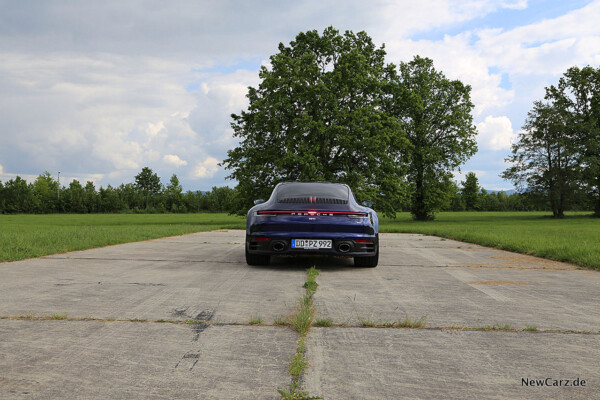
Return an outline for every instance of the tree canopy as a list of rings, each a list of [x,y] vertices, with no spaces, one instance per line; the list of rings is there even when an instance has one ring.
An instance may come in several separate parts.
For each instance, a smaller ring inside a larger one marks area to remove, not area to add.
[[[229,178],[237,179],[244,209],[250,206],[253,199],[267,197],[276,183],[289,180],[342,182],[350,185],[360,199],[373,199],[379,209],[391,214],[398,210],[403,191],[405,167],[400,160],[409,147],[398,120],[384,111],[382,105],[387,95],[385,83],[394,75],[394,67],[385,64],[383,47],[377,48],[365,32],[353,33],[348,31],[342,35],[334,28],[327,28],[321,36],[317,31],[302,32],[287,46],[280,44],[278,53],[270,57],[270,68],[262,67],[259,74],[261,81],[257,88],[249,87],[248,92],[249,106],[247,110],[232,115],[234,135],[240,139],[239,146],[229,151],[222,165],[232,171]]]
[[[465,177],[465,181],[461,182],[463,188],[461,194],[467,211],[475,210],[479,208],[480,189],[478,179],[474,172],[468,172]]]
[[[545,101],[536,101],[533,108],[529,113],[522,132],[512,147],[512,154],[507,160],[512,164],[502,175],[523,190],[546,197],[555,217],[563,217],[573,198],[581,198],[582,192],[595,203],[595,216],[600,217],[600,70],[588,66],[583,68],[572,67],[560,78],[558,84],[546,88]]]
[[[452,184],[452,172],[478,151],[475,140],[476,132],[471,112],[474,107],[470,99],[470,87],[457,80],[450,80],[434,68],[432,59],[416,56],[412,61],[400,63],[399,73],[392,83],[391,90],[392,96],[386,104],[390,114],[397,118],[411,145],[408,155],[408,166],[407,179],[410,183],[411,211],[416,220],[433,220],[434,213],[444,206],[449,200]]]
[[[554,106],[555,110],[564,120],[565,134],[576,148],[580,170],[581,182],[594,202],[595,216],[600,218],[600,69],[589,66],[581,68],[577,67],[570,67],[561,78],[556,86],[553,85],[546,89],[546,99]]]

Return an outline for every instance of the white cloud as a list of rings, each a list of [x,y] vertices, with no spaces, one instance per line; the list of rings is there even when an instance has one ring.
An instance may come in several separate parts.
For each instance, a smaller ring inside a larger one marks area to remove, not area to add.
[[[165,129],[165,126],[163,121],[159,121],[159,122],[155,124],[151,123],[148,123],[148,127],[147,127],[146,131],[150,137],[154,137],[155,136],[161,131]],[[177,111],[170,116],[176,116],[178,115]]]
[[[227,0],[206,3],[176,2],[177,7],[149,9],[143,0],[131,0],[126,8],[116,0],[65,7],[65,0],[39,3],[34,9],[16,1],[2,7],[5,27],[0,34],[0,117],[4,127],[0,134],[0,159],[5,169],[33,176],[44,171],[68,171],[74,177],[89,172],[101,174],[102,184],[131,180],[142,166],[149,166],[161,176],[170,176],[175,166],[184,178],[213,177],[202,182],[221,185],[226,173],[211,160],[222,160],[237,141],[232,135],[230,114],[247,108],[247,87],[259,84],[257,65],[270,66],[268,55],[277,53],[277,42],[288,43],[299,32],[333,25],[340,30],[367,31],[377,46],[385,42],[389,62],[409,61],[417,54],[433,58],[437,70],[471,85],[481,149],[507,150],[514,133],[511,125],[520,124],[533,101],[543,96],[543,87],[556,82],[559,76],[571,65],[600,64],[599,0],[559,17],[509,29],[490,29],[486,26],[503,26],[502,19],[492,19],[504,9],[521,10],[527,7],[526,0],[403,0],[343,1],[301,0],[295,3],[274,2],[268,6]],[[441,38],[437,40],[411,39],[414,34]],[[113,19],[116,12],[124,19]]]
[[[453,36],[446,36],[440,41],[413,41],[405,39],[390,41],[389,48],[390,60],[397,60],[410,61],[416,54],[433,59],[436,70],[443,72],[448,79],[458,79],[472,86],[471,96],[475,107],[475,114],[480,115],[486,111],[496,110],[510,103],[514,97],[514,91],[500,87],[501,77],[500,73],[490,73],[490,69],[493,65],[480,51],[471,44],[473,36],[470,32]]]
[[[193,176],[196,178],[210,178],[216,173],[218,169],[218,165],[219,161],[213,157],[209,157],[202,162],[197,164],[193,172]]]
[[[179,167],[187,165],[188,163],[187,161],[183,160],[178,156],[173,154],[167,154],[163,156],[163,161],[166,163]]]
[[[501,2],[501,8],[511,9],[515,10],[519,10],[526,9],[528,5],[528,0],[512,0],[514,1],[507,0],[509,1],[505,1]]]
[[[468,0],[454,1],[450,0],[394,1],[384,1],[369,2],[371,8],[375,11],[377,17],[369,28],[369,32],[373,31],[377,36],[391,39],[405,37],[416,32],[420,32],[464,22],[487,15],[504,8],[509,9],[522,9],[527,7],[527,0],[506,1],[502,0]],[[367,15],[370,11],[364,10]]]
[[[249,105],[246,96],[249,86],[256,86],[259,82],[257,71],[239,70],[231,74],[211,76],[202,83],[200,89],[196,94],[196,106],[191,112],[187,120],[192,130],[197,133],[200,148],[212,156],[224,158],[227,150],[237,145],[237,139],[233,138],[233,131],[230,126],[232,113],[238,114]]]
[[[475,46],[495,65],[510,72],[526,75],[561,74],[569,67],[573,65],[592,62],[598,54],[600,27],[597,20],[600,13],[600,2],[594,1],[586,6],[558,17],[519,27],[506,31],[498,29],[477,31],[479,39]]]
[[[510,149],[513,139],[516,138],[516,134],[513,130],[511,120],[506,116],[495,117],[488,115],[483,122],[477,123],[478,137],[478,144],[482,149],[495,150]]]

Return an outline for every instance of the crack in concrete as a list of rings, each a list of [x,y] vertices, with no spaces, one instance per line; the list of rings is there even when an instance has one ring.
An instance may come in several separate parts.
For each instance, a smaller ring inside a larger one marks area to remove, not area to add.
[[[72,322],[104,322],[108,323],[113,322],[148,323],[157,324],[161,323],[179,325],[206,325],[203,329],[209,326],[228,326],[279,327],[290,328],[290,324],[272,323],[224,322],[220,322],[208,320],[170,320],[160,319],[156,320],[144,319],[123,319],[84,317],[70,317],[58,318],[51,316],[42,316],[24,315],[8,316],[0,316],[0,320],[54,321],[61,322],[67,321]],[[534,334],[548,334],[552,333],[561,334],[571,334],[600,335],[600,330],[579,330],[561,329],[497,328],[493,326],[489,327],[474,327],[450,325],[451,326],[430,326],[412,327],[394,326],[390,323],[377,323],[367,326],[359,324],[333,323],[329,326],[319,326],[313,325],[312,328],[320,329],[337,328],[390,329],[423,330],[456,331],[506,332],[518,332]]]
[[[220,260],[184,260],[162,259],[147,259],[125,258],[116,258],[94,257],[64,257],[47,256],[39,258],[62,260],[92,260],[99,261],[126,261],[149,262],[160,262],[183,263],[214,263],[237,264],[245,264],[245,262],[228,261]]]

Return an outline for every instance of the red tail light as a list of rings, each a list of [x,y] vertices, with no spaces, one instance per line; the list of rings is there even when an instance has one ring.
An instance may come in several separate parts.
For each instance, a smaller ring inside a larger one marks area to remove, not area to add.
[[[355,239],[357,240],[353,240],[357,243],[373,243],[373,241],[371,240]]]
[[[271,216],[280,215],[305,216],[345,216],[359,218],[363,218],[368,216],[368,213],[358,212],[336,211],[322,211],[308,210],[304,211],[278,210],[264,210],[262,211],[258,211],[257,215]]]

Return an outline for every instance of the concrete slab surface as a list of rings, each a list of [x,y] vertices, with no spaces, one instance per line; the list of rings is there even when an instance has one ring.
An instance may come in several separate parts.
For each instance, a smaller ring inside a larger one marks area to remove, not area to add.
[[[317,394],[329,399],[561,399],[598,399],[600,384],[600,335],[523,332],[499,332],[361,328],[314,328],[309,334],[307,342],[308,356],[311,364],[305,377],[304,388],[312,394]],[[567,380],[586,380],[586,386],[572,387],[543,387],[523,386],[522,379],[546,380],[546,378]]]
[[[154,323],[71,321],[25,321],[1,320],[0,325],[0,398],[7,399],[270,399],[277,398],[277,389],[287,387],[290,379],[287,367],[290,356],[295,350],[296,333],[288,329],[260,326],[206,326],[201,329],[193,325]]]
[[[315,328],[309,333],[307,358],[310,364],[301,384],[312,393],[329,399],[398,398],[600,398],[600,272],[577,269],[571,265],[423,235],[381,234],[381,261],[377,268],[355,268],[351,259],[318,257],[275,257],[269,267],[250,267],[244,262],[244,231],[215,231],[140,242],[0,264],[0,399],[27,398],[138,398],[278,398],[277,390],[291,383],[288,368],[298,337],[289,327],[270,326],[274,320],[294,312],[306,278],[306,268],[315,265],[321,270],[315,300],[317,318],[330,318],[337,324],[383,323],[424,317],[427,327],[415,329],[340,327]],[[585,388],[523,387],[521,379],[586,379]],[[479,328],[499,324],[518,329],[529,327],[560,332],[531,332],[437,329],[430,327]],[[193,325],[151,322],[162,319],[173,321],[192,319],[208,320],[212,323]],[[27,316],[50,316],[54,314],[67,315],[71,320],[26,320]],[[262,317],[261,325],[246,325],[251,317]],[[91,317],[104,321],[72,320]]]
[[[315,296],[319,318],[330,318],[337,323],[358,324],[362,321],[390,322],[406,318],[425,318],[428,325],[475,327],[498,324],[521,328],[532,326],[545,329],[600,330],[600,275],[597,271],[577,270],[572,266],[551,261],[437,238],[415,235],[385,234],[381,237],[383,257],[378,267],[373,269],[346,268],[338,266],[322,266],[318,282],[320,286]],[[519,269],[514,266],[515,260],[523,260]]]
[[[245,263],[243,245],[244,231],[216,231],[107,247],[9,263],[0,264],[0,315],[47,315],[64,312],[70,317],[84,317],[131,319],[208,319],[219,322],[247,322],[251,316],[260,316],[267,322],[293,311],[296,299],[300,296],[305,276],[304,268],[252,267]]]

